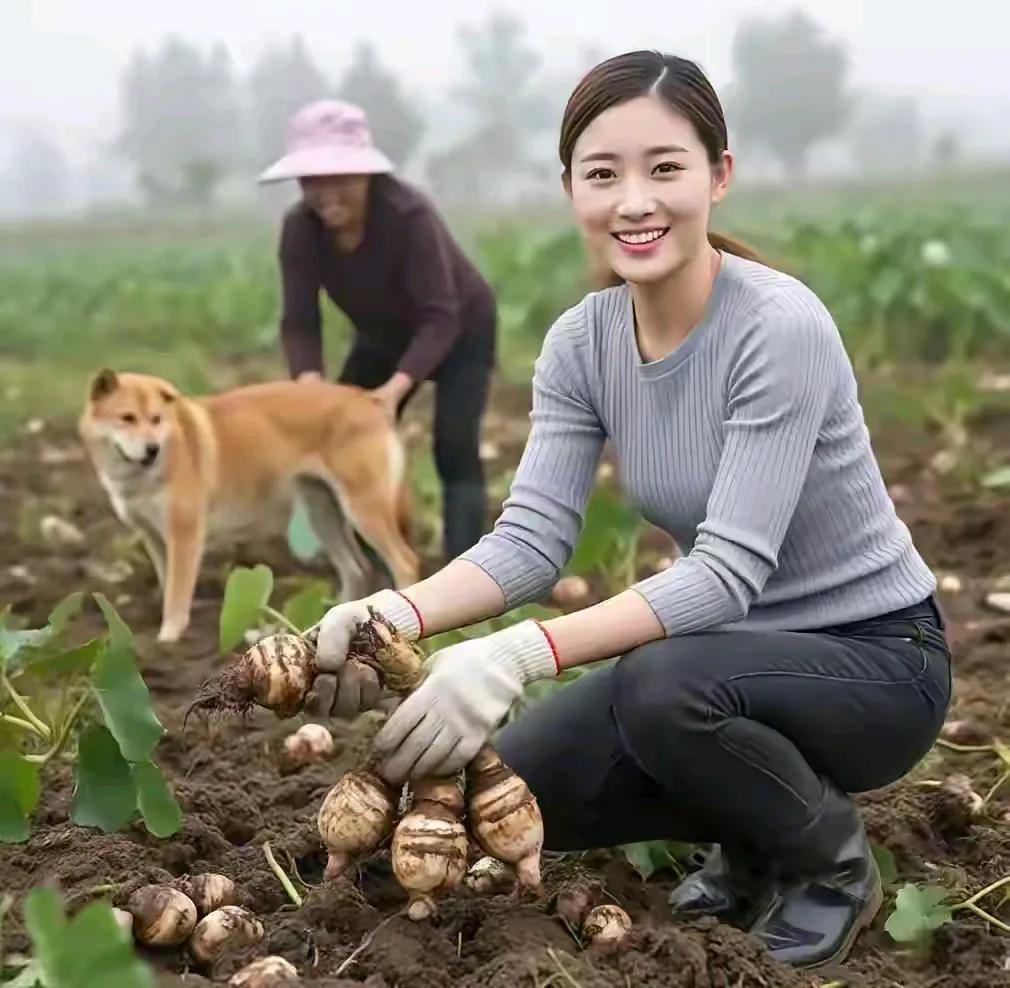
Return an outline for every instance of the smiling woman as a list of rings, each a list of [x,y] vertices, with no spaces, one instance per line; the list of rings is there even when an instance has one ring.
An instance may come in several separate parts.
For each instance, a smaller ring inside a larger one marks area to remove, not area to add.
[[[554,321],[533,374],[532,432],[494,532],[439,573],[402,592],[391,620],[411,638],[471,624],[541,597],[571,559],[605,442],[610,442],[625,489],[646,517],[674,538],[683,552],[674,564],[595,606],[544,622],[526,621],[434,653],[426,680],[395,712],[374,740],[388,780],[455,772],[489,739],[528,684],[600,659],[620,659],[585,674],[531,707],[493,736],[494,747],[534,793],[542,810],[547,849],[572,850],[660,838],[717,844],[706,865],[672,892],[671,907],[680,916],[716,915],[752,932],[782,961],[811,967],[842,958],[882,903],[881,883],[851,794],[900,779],[931,748],[951,696],[950,656],[933,594],[936,584],[890,499],[870,444],[850,362],[830,313],[810,289],[709,234],[710,212],[728,192],[733,170],[721,105],[700,68],[685,59],[648,51],[615,56],[587,73],[568,103],[561,129],[563,180],[585,243],[623,282],[589,295]],[[346,656],[321,644],[346,638],[350,612],[337,609],[324,618],[319,660],[338,672]]]

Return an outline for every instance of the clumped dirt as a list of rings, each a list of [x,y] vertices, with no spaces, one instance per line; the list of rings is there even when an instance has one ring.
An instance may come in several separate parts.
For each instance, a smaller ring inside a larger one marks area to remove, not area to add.
[[[259,915],[267,930],[264,943],[226,955],[211,969],[195,967],[182,950],[145,951],[166,988],[221,984],[244,962],[269,952],[287,957],[311,986],[503,988],[630,988],[809,988],[836,980],[848,988],[979,988],[1010,984],[1010,939],[963,912],[921,951],[899,950],[882,929],[890,902],[844,964],[812,974],[776,965],[748,935],[716,923],[673,924],[663,908],[674,875],[662,872],[643,885],[622,859],[602,850],[578,861],[635,919],[627,945],[612,953],[582,947],[549,909],[551,896],[576,865],[568,858],[546,856],[543,892],[478,897],[464,888],[442,900],[435,920],[415,925],[401,914],[406,898],[393,879],[387,853],[382,850],[335,884],[322,885],[324,859],[314,819],[324,794],[343,770],[358,760],[378,722],[371,715],[336,731],[336,753],[325,762],[291,772],[278,758],[282,740],[302,719],[281,722],[259,709],[241,718],[182,719],[201,683],[229,661],[216,650],[216,625],[223,578],[232,562],[267,561],[283,579],[305,574],[279,539],[209,559],[200,581],[192,631],[184,643],[167,648],[154,642],[160,608],[154,578],[141,554],[125,540],[71,434],[45,432],[0,455],[0,604],[37,623],[65,592],[84,588],[105,591],[137,633],[144,675],[168,732],[156,754],[185,810],[183,830],[169,840],[154,839],[137,823],[111,836],[68,823],[73,778],[64,767],[50,772],[27,844],[0,846],[0,888],[20,899],[30,887],[45,883],[61,888],[77,908],[111,885],[120,902],[138,885],[205,871],[224,872],[240,886],[243,903]],[[968,496],[928,471],[929,448],[914,451],[899,436],[876,439],[900,511],[931,565],[962,578],[961,591],[941,593],[956,660],[956,701],[950,718],[964,721],[959,739],[980,742],[1010,737],[1007,672],[1010,619],[983,608],[984,593],[1010,570],[1010,499],[992,494]],[[990,752],[963,754],[936,748],[908,780],[860,798],[871,837],[894,853],[902,881],[938,882],[970,893],[1010,872],[1010,785],[996,794],[981,817],[973,817],[938,784],[955,772],[967,773],[984,794],[1004,768]],[[74,522],[86,537],[81,546],[53,548],[37,537],[38,519],[50,510]],[[502,459],[511,462],[525,432],[512,398],[497,439]],[[284,869],[301,877],[304,904],[294,908],[263,855],[267,840]],[[5,926],[5,950],[28,947],[17,908]],[[95,570],[94,562],[127,562],[130,572],[115,582]],[[91,607],[81,619],[81,633],[100,628],[100,614]],[[996,437],[1007,423],[992,425]]]

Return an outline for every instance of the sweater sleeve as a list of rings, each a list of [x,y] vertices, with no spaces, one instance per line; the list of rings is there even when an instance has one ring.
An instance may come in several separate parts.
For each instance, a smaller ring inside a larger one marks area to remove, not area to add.
[[[279,247],[279,260],[282,288],[282,307],[280,325],[281,340],[292,378],[306,371],[323,372],[321,317],[319,303],[320,279],[318,257],[304,216],[297,211],[290,211],[284,219]]]
[[[830,315],[811,293],[772,298],[755,317],[753,329],[742,337],[726,381],[724,444],[706,510],[692,550],[665,570],[633,585],[655,611],[668,636],[690,633],[742,619],[776,567],[780,549],[806,479],[830,395],[845,360],[843,345]]]
[[[454,278],[447,232],[431,209],[419,210],[412,216],[407,234],[405,274],[407,293],[416,314],[412,340],[400,360],[398,369],[417,381],[425,380],[442,361],[458,338],[462,329],[457,285]]]
[[[481,566],[501,587],[509,610],[538,598],[553,585],[570,558],[577,542],[606,435],[590,398],[587,370],[587,338],[584,303],[561,316],[548,333],[534,372],[530,434],[496,528],[461,557]]]

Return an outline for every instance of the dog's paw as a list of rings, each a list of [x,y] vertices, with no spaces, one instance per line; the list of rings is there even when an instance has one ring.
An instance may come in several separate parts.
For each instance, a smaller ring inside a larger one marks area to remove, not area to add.
[[[179,641],[185,629],[183,625],[167,624],[162,625],[157,637],[157,641],[161,643],[174,643]]]

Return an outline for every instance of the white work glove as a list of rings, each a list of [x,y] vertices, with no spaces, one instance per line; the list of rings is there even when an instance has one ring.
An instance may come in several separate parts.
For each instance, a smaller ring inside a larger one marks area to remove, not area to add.
[[[408,599],[393,590],[382,590],[366,598],[341,604],[330,609],[319,622],[306,632],[306,636],[315,641],[318,673],[303,708],[310,715],[352,719],[365,711],[384,704],[394,695],[381,690],[378,675],[370,666],[352,659],[348,661],[348,649],[359,623],[370,619],[369,607],[373,608],[390,622],[401,637],[414,642],[419,636],[421,629],[418,613]]]
[[[466,766],[490,736],[529,683],[558,675],[553,643],[537,621],[528,620],[493,634],[457,644],[433,654],[426,664],[428,677],[395,711],[373,740],[373,750],[385,759],[379,771],[391,783],[398,784],[408,777],[416,779],[432,775],[449,775]]]

